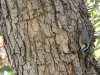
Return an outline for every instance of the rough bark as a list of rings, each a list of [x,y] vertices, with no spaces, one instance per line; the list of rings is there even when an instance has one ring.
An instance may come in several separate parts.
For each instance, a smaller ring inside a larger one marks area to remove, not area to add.
[[[96,75],[98,74],[95,70],[93,65],[90,64],[92,61],[91,53],[89,54],[88,58],[89,59],[85,61],[89,64],[85,65],[84,58],[80,58],[80,62],[79,60],[78,53],[79,47],[78,40],[79,34],[81,31],[81,19],[84,19],[86,23],[88,31],[92,29],[92,27],[90,21],[88,20],[89,16],[88,12],[84,3],[83,0],[1,0],[1,8],[3,15],[3,24],[1,25],[3,33],[5,44],[5,48],[6,48],[9,60],[14,70],[15,74],[16,75]],[[80,56],[82,56],[86,53],[81,53],[84,54]]]

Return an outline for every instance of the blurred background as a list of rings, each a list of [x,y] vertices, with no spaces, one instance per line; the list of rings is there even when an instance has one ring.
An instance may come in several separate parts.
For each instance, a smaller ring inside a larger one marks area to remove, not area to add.
[[[90,16],[90,20],[95,30],[94,36],[95,34],[96,39],[94,43],[94,47],[93,52],[94,50],[93,55],[96,60],[96,62],[97,60],[99,64],[100,63],[100,0],[85,0],[87,8],[89,12]],[[99,66],[100,66],[100,65],[99,65]]]
[[[6,52],[4,45],[3,38],[1,34],[0,35],[0,75],[14,75],[13,70],[12,70],[8,61],[7,55]]]

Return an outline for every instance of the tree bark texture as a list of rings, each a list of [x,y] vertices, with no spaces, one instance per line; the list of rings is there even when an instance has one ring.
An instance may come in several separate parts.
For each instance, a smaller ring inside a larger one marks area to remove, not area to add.
[[[3,23],[1,23],[2,32],[4,37],[5,47],[7,51],[8,57],[13,69],[14,69],[15,75],[98,75],[98,74],[95,70],[93,65],[90,64],[92,59],[92,57],[90,53],[88,61],[86,61],[88,64],[87,68],[85,65],[84,58],[83,59],[82,57],[80,62],[77,51],[79,50],[79,45],[78,40],[79,34],[81,31],[81,19],[85,20],[88,31],[91,31],[92,27],[90,21],[88,20],[89,16],[88,12],[84,3],[83,0],[1,0],[1,10],[3,14],[2,21],[3,19]],[[84,56],[84,53],[82,53],[81,56]]]

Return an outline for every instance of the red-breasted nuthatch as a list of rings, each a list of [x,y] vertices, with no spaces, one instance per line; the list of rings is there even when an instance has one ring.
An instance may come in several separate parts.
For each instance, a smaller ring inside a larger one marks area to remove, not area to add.
[[[93,32],[92,30],[90,37],[88,33],[88,32],[84,23],[82,23],[82,34],[79,39],[79,42],[81,49],[80,51],[84,51],[88,49],[90,45],[92,38]]]

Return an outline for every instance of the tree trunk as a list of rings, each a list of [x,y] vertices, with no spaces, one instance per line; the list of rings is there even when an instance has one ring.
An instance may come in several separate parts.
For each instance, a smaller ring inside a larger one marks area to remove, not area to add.
[[[91,54],[91,50],[90,52],[85,62],[84,58],[85,59],[84,55],[87,55],[84,53],[78,55],[79,47],[78,39],[80,33],[82,29],[81,25],[81,21],[82,19],[85,21],[88,31],[92,31],[92,27],[90,21],[88,20],[89,16],[88,12],[84,3],[83,0],[1,0],[1,8],[3,15],[1,15],[1,17],[3,21],[1,21],[1,26],[4,38],[5,46],[5,47],[7,51],[8,57],[13,69],[14,69],[15,75],[98,75],[98,74],[91,63],[93,59]]]

